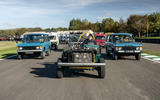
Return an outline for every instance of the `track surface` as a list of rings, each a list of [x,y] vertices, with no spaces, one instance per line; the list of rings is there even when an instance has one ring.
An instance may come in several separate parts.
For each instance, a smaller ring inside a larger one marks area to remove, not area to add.
[[[5,60],[0,61],[0,100],[160,100],[160,64],[143,59],[136,61],[134,57],[126,57],[121,59],[117,61],[111,60],[110,57],[106,57],[103,53],[107,66],[106,73],[106,79],[101,79],[97,78],[97,71],[85,71],[85,73],[79,73],[73,76],[68,75],[62,79],[56,79],[56,64],[57,58],[61,56],[62,51],[53,51],[51,56],[47,57],[43,60],[35,58],[27,58],[23,60],[17,60],[17,57]]]
[[[143,44],[143,49],[152,51],[156,52],[160,52],[160,44],[156,44],[148,43],[143,43],[142,46]]]

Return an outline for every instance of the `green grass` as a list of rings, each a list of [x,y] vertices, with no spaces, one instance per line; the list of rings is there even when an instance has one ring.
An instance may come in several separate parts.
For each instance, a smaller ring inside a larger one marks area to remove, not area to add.
[[[8,56],[17,54],[16,47],[17,43],[16,45],[16,42],[8,41],[0,41],[0,58],[3,58]]]
[[[155,52],[147,50],[144,50],[141,52],[153,55],[160,56],[160,52]]]
[[[134,38],[137,39],[160,39],[160,37],[143,37],[141,38]]]

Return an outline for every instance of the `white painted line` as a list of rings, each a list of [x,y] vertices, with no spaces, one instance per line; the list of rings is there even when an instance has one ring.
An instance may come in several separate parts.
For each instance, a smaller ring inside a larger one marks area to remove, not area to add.
[[[154,62],[159,63],[160,63],[160,61],[153,60],[148,58],[142,57],[143,58]]]
[[[153,58],[153,60],[160,60],[160,58]]]
[[[151,58],[153,57],[157,57],[159,56],[150,55],[148,55],[143,57]]]
[[[14,55],[10,56],[0,59],[0,61],[3,60],[10,58],[17,56],[18,55]]]

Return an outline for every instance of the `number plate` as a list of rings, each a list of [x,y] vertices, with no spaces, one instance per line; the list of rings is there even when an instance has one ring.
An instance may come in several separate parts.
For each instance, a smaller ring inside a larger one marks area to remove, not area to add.
[[[131,50],[128,50],[125,52],[129,53],[133,53],[135,51]]]
[[[27,52],[24,54],[33,54],[33,52]]]

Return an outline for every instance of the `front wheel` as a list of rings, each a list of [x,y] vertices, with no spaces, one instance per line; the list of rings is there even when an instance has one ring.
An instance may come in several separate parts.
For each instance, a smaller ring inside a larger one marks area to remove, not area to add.
[[[136,60],[140,60],[141,58],[141,54],[136,54],[135,56]]]
[[[102,66],[98,68],[98,74],[99,78],[104,78],[105,76],[105,66]],[[100,58],[100,62],[99,60],[100,63],[105,63],[105,62],[104,58]]]
[[[114,60],[118,60],[118,55],[114,53],[112,55],[112,59]]]
[[[102,66],[98,68],[98,74],[99,78],[105,78],[105,66]]]
[[[45,58],[45,54],[46,54],[44,50],[43,53],[42,51],[40,55],[41,59],[43,59]]]
[[[19,60],[22,60],[23,59],[23,55],[21,54],[19,54],[18,57]]]
[[[48,57],[49,55],[50,57],[51,50],[49,50],[46,52]]]

